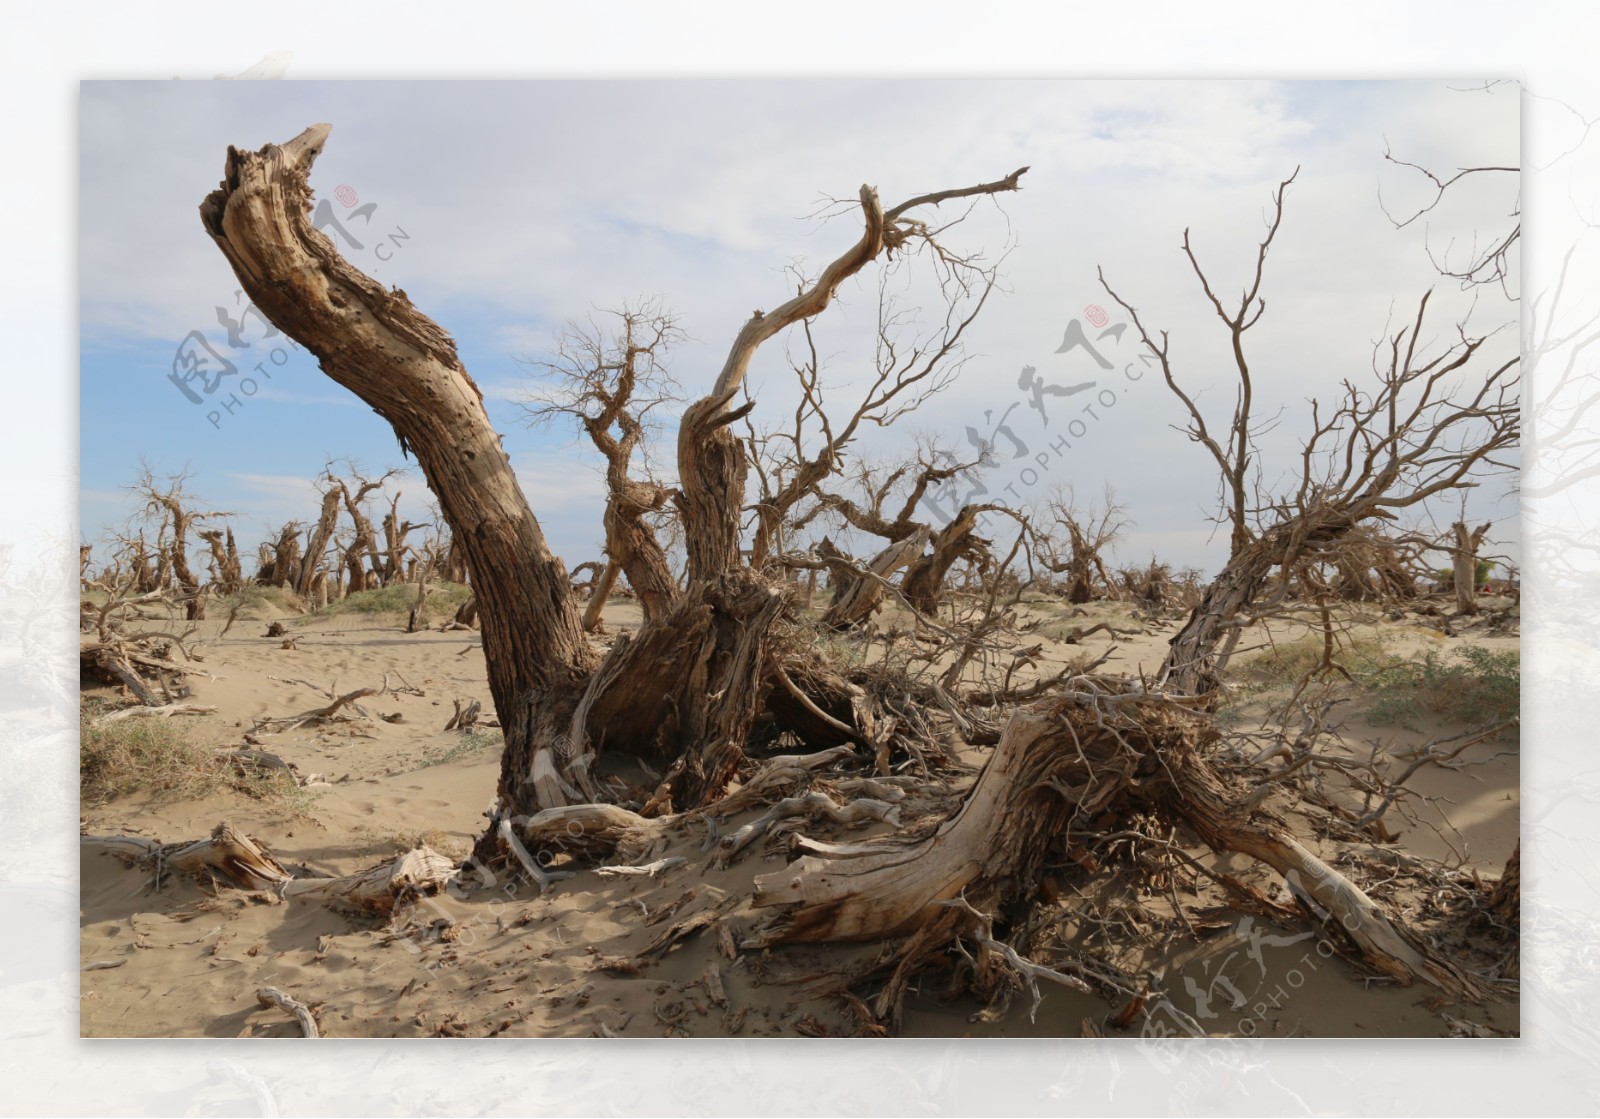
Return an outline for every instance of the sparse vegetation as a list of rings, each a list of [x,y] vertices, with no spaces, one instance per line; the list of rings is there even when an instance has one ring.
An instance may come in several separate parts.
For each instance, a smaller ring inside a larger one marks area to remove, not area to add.
[[[392,583],[381,587],[352,593],[307,615],[302,621],[352,614],[366,615],[407,614],[417,602],[416,585],[408,583]],[[452,616],[472,595],[471,587],[456,583],[440,583],[432,586],[422,611],[422,619],[437,619]]]
[[[1520,700],[1520,657],[1516,651],[1499,651],[1468,643],[1447,652],[1434,646],[1424,649],[1420,657],[1405,657],[1389,651],[1391,641],[1378,635],[1336,635],[1335,663],[1344,669],[1363,696],[1365,715],[1376,723],[1414,728],[1426,717],[1477,724],[1509,718],[1518,713]],[[1324,649],[1323,638],[1316,635],[1280,645],[1247,663],[1256,679],[1271,686],[1295,685],[1322,666]]]
[[[1318,633],[1291,642],[1279,643],[1243,664],[1249,674],[1261,682],[1273,685],[1295,685],[1322,666],[1325,650],[1324,637]],[[1334,661],[1358,681],[1369,678],[1382,671],[1388,659],[1403,662],[1385,652],[1390,640],[1378,634],[1335,633]]]
[[[504,740],[500,730],[470,730],[461,734],[458,742],[445,746],[433,748],[423,754],[419,760],[418,768],[429,768],[449,763],[456,760],[493,749],[498,750],[503,748]]]
[[[305,816],[319,794],[303,789],[288,771],[252,768],[241,770],[233,760],[194,738],[192,727],[175,719],[141,718],[102,723],[97,720],[99,705],[86,704],[80,718],[80,800],[86,808],[140,793],[149,793],[160,799],[198,799],[227,789],[284,808],[288,816]]]
[[[1507,719],[1517,714],[1520,706],[1520,655],[1515,651],[1498,652],[1479,645],[1465,644],[1447,653],[1430,647],[1420,661],[1387,657],[1370,679],[1378,694],[1368,714],[1378,723],[1415,727],[1425,714],[1458,722],[1477,723]]]

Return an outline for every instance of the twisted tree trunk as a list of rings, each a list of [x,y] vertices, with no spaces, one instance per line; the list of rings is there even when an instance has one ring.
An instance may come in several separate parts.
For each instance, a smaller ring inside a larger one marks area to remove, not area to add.
[[[619,575],[619,569],[614,561],[608,561],[594,577],[589,598],[583,615],[582,624],[586,633],[597,633],[601,631],[603,610]]]
[[[988,547],[988,541],[977,536],[975,531],[978,515],[990,506],[966,506],[932,538],[932,549],[925,555],[918,556],[910,565],[902,582],[902,591],[910,605],[928,616],[936,615],[946,575],[955,562],[965,556],[979,554]]]
[[[269,145],[255,153],[229,148],[224,182],[201,204],[201,220],[256,306],[278,327],[313,353],[328,376],[361,397],[393,426],[403,447],[417,458],[473,574],[491,691],[506,741],[499,795],[503,808],[530,805],[529,784],[539,758],[548,757],[564,734],[595,662],[569,594],[566,567],[550,550],[484,409],[481,393],[462,365],[450,336],[413,306],[403,292],[389,290],[352,267],[310,222],[309,172],[331,129],[318,124],[284,145]]]
[[[319,518],[309,538],[295,578],[295,592],[304,598],[310,596],[312,582],[324,560],[328,545],[336,529],[341,495],[339,488],[330,486],[323,494]]]
[[[679,426],[679,503],[688,551],[687,587],[660,619],[615,644],[603,664],[587,644],[565,566],[551,553],[451,338],[408,300],[354,269],[310,222],[309,172],[331,129],[318,124],[287,143],[248,153],[229,148],[223,184],[201,204],[201,220],[261,313],[317,357],[326,375],[357,394],[394,427],[403,451],[415,456],[471,572],[493,698],[506,740],[497,800],[479,854],[492,855],[515,820],[575,801],[600,798],[592,766],[601,747],[675,758],[653,801],[684,808],[717,795],[733,775],[768,684],[768,631],[784,607],[784,597],[742,565],[738,546],[747,462],[729,428],[752,404],[730,409],[758,346],[784,329],[827,308],[838,285],[885,250],[930,233],[911,218],[889,229],[874,189],[859,191],[864,230],[855,245],[823,269],[816,282],[769,313],[757,312],[741,327],[711,393],[688,408]],[[1020,171],[995,183],[915,197],[889,213],[957,198],[1017,189]],[[355,555],[371,535],[358,527]]]

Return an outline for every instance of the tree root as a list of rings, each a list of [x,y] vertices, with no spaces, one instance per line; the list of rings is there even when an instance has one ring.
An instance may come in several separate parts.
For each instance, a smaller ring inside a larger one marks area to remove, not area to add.
[[[1470,997],[1481,993],[1461,969],[1435,955],[1354,884],[1301,846],[1284,825],[1263,811],[1241,812],[1201,753],[1216,736],[1208,723],[1174,702],[1141,693],[1081,693],[1019,711],[1008,724],[990,761],[960,808],[931,835],[914,842],[904,836],[828,849],[828,854],[803,856],[784,870],[757,877],[754,905],[776,911],[746,942],[746,948],[798,942],[912,939],[899,951],[903,961],[928,960],[970,926],[971,910],[992,912],[1034,899],[1044,854],[1052,841],[1076,831],[1094,835],[1094,822],[1109,810],[1154,812],[1190,826],[1216,852],[1240,852],[1259,859],[1280,873],[1308,911],[1338,922],[1370,965],[1406,985],[1420,979],[1450,996]],[[960,912],[946,904],[964,898]]]

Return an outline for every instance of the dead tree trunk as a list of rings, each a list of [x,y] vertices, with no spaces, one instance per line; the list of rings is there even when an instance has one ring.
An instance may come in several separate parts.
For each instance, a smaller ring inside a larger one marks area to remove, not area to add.
[[[950,568],[962,557],[981,554],[989,547],[989,542],[977,536],[975,531],[978,515],[990,506],[966,506],[933,537],[931,551],[915,559],[909,566],[901,586],[905,598],[917,610],[930,617],[936,615],[945,579]]]
[[[342,259],[330,240],[310,225],[308,175],[331,129],[317,124],[286,144],[248,153],[229,148],[224,181],[201,205],[201,220],[258,309],[285,333],[312,351],[330,378],[357,394],[392,423],[402,443],[420,464],[473,574],[490,685],[506,743],[499,793],[502,806],[516,812],[533,803],[529,780],[565,734],[594,662],[568,589],[567,568],[551,552],[484,409],[481,393],[462,365],[450,337],[404,296],[365,276]]]
[[[861,570],[848,569],[848,580],[842,582],[835,576],[837,588],[834,598],[822,620],[822,624],[832,629],[845,629],[864,621],[877,607],[884,597],[890,576],[918,560],[928,543],[929,529],[919,525],[913,533],[891,544],[880,552]]]
[[[1282,823],[1259,809],[1241,808],[1205,759],[1205,746],[1216,734],[1205,721],[1157,699],[1097,692],[1039,704],[1014,715],[961,809],[925,839],[896,838],[835,848],[756,879],[756,906],[778,910],[747,944],[753,948],[789,942],[861,941],[908,937],[899,948],[902,973],[931,962],[967,924],[971,909],[990,914],[1035,897],[1048,853],[1059,839],[1093,839],[1095,820],[1151,813],[1191,828],[1218,853],[1236,852],[1261,860],[1285,877],[1290,890],[1346,929],[1368,963],[1405,984],[1420,980],[1452,995],[1472,994],[1474,986],[1462,972],[1436,956],[1353,883],[1301,846]],[[903,982],[891,982],[876,1010],[880,1017],[891,1017]]]
[[[458,584],[467,584],[470,580],[470,574],[466,566],[463,549],[457,546],[453,537],[445,550],[444,579],[448,582]]]
[[[199,537],[205,540],[210,550],[215,582],[220,594],[235,594],[241,589],[243,582],[241,561],[232,531],[229,527],[225,530],[206,530],[198,533]]]
[[[1451,553],[1452,557],[1453,583],[1458,614],[1473,615],[1477,613],[1477,553],[1491,524],[1487,523],[1470,530],[1465,522],[1458,521],[1452,527],[1453,536]]]
[[[601,631],[602,612],[619,574],[619,569],[615,561],[608,561],[595,578],[583,617],[584,632],[597,633]]]
[[[283,526],[275,540],[263,542],[258,549],[259,560],[256,581],[265,586],[293,588],[300,570],[300,525],[296,522],[289,522]]]
[[[416,633],[423,625],[423,616],[429,589],[427,580],[431,569],[431,564],[426,561],[418,564],[416,577],[417,597],[408,617],[406,633]]]
[[[157,587],[166,587],[169,577],[184,595],[186,619],[192,621],[205,619],[205,598],[198,579],[190,567],[188,551],[190,530],[208,518],[224,515],[216,512],[197,512],[187,505],[188,499],[183,490],[184,475],[175,476],[163,484],[158,483],[151,471],[146,467],[135,489],[145,499],[148,510],[161,514],[170,533],[160,544],[160,562],[156,576]]]
[[[386,514],[382,524],[385,551],[383,560],[382,577],[385,584],[402,581],[406,578],[405,556],[413,550],[406,544],[406,537],[421,525],[401,520],[398,514],[398,504],[401,496],[397,491],[392,500],[390,510]]]
[[[1070,553],[1067,567],[1068,585],[1068,602],[1074,604],[1086,604],[1093,599],[1093,583],[1098,555],[1091,550],[1081,528],[1074,522],[1068,523]]]
[[[297,594],[307,598],[310,594],[313,580],[324,561],[328,547],[337,526],[341,493],[338,488],[330,484],[323,494],[319,518],[308,539],[305,553],[295,577],[295,589]]]

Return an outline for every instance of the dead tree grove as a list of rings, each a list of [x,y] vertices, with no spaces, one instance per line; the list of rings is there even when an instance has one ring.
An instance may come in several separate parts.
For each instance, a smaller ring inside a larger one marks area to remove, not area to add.
[[[945,206],[1018,191],[1025,168],[992,182],[922,194],[887,208],[869,185],[853,201],[859,234],[790,298],[745,320],[704,394],[687,407],[678,430],[676,510],[687,555],[684,579],[603,655],[588,641],[567,569],[551,550],[451,337],[408,300],[353,268],[312,224],[309,174],[331,131],[317,124],[284,144],[227,153],[223,183],[201,203],[201,221],[255,306],[389,423],[420,467],[472,575],[493,702],[506,740],[495,803],[474,858],[497,865],[548,844],[642,858],[667,831],[775,799],[897,819],[885,800],[833,803],[851,781],[888,797],[887,771],[852,779],[822,770],[858,753],[870,763],[931,712],[992,749],[973,785],[912,825],[861,844],[799,842],[800,858],[758,879],[754,903],[767,917],[745,944],[882,939],[886,948],[844,985],[877,977],[870,1016],[892,1025],[911,978],[926,967],[961,967],[972,989],[993,997],[1018,983],[1026,913],[1043,885],[1047,853],[1096,849],[1115,828],[1154,818],[1216,850],[1257,860],[1281,877],[1300,910],[1347,930],[1349,955],[1399,983],[1424,982],[1452,999],[1479,995],[1487,981],[1450,960],[1337,868],[1307,849],[1236,767],[1223,765],[1206,701],[1241,617],[1260,604],[1273,572],[1310,550],[1329,547],[1362,524],[1456,487],[1516,438],[1513,360],[1480,373],[1482,339],[1467,337],[1431,356],[1421,341],[1427,298],[1412,325],[1393,335],[1375,387],[1352,382],[1331,414],[1314,410],[1298,489],[1251,505],[1250,375],[1240,338],[1260,316],[1260,269],[1237,310],[1213,299],[1237,354],[1242,389],[1228,437],[1214,440],[1193,402],[1191,436],[1209,447],[1222,471],[1233,556],[1178,634],[1158,682],[1076,671],[1027,690],[1009,686],[978,703],[947,676],[891,714],[793,634],[794,597],[740,555],[749,470],[748,446],[731,428],[759,405],[761,388],[746,381],[756,351],[788,328],[817,319],[846,280],[902,257],[959,261],[943,243]],[[624,446],[632,387],[654,333],[647,318],[569,356],[570,409],[607,459],[609,494],[631,499]],[[911,519],[912,502],[895,520],[889,544],[949,533],[947,556],[971,550],[975,515],[935,533]],[[820,751],[756,760],[745,749],[759,720]],[[610,762],[642,759],[663,775],[638,793],[612,780]],[[1118,297],[1181,398],[1167,345]],[[1151,994],[1116,980],[1110,987],[1142,1004]],[[1097,862],[1085,853],[1072,863],[1088,875]],[[768,553],[781,547],[768,517]],[[991,590],[991,623],[1005,606]],[[789,478],[808,474],[800,454]],[[982,714],[1005,705],[999,725]]]

